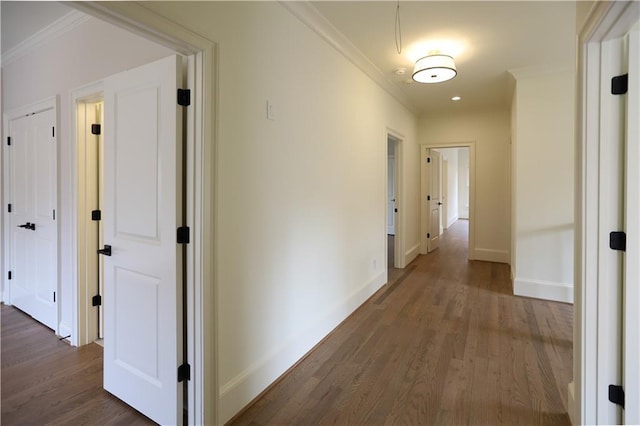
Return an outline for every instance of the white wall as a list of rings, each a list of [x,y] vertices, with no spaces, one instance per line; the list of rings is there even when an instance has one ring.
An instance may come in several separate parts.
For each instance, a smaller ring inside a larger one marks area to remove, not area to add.
[[[476,204],[475,208],[476,232],[476,257],[507,263],[509,259],[509,247],[510,235],[508,150],[510,126],[509,111],[498,111],[472,113],[446,114],[435,114],[423,116],[419,122],[418,132],[420,144],[437,144],[476,141]]]
[[[274,2],[196,2],[185,4],[158,2],[144,5],[220,44],[217,190],[216,278],[218,290],[219,371],[221,422],[232,416],[317,343],[385,282],[386,195],[387,126],[404,136],[401,149],[404,172],[398,184],[406,191],[399,208],[404,218],[404,251],[419,247],[419,150],[416,140],[416,119],[412,114],[282,6]],[[267,120],[265,106],[268,98],[277,108],[277,120]],[[252,66],[260,64],[259,73]]]
[[[515,294],[569,302],[573,302],[573,248],[574,220],[573,211],[574,189],[574,105],[575,79],[573,70],[559,71],[539,71],[524,70],[512,72],[516,79],[516,89],[513,106],[514,126],[513,180],[516,197],[514,201],[515,232],[514,239],[515,253],[512,268]]]
[[[74,166],[71,140],[70,93],[71,89],[99,80],[116,73],[169,55],[171,51],[126,32],[112,25],[90,18],[72,31],[49,41],[16,60],[2,64],[2,107],[5,112],[57,95],[59,96],[58,157],[58,185],[59,255],[59,273],[61,288],[59,302],[61,310],[60,334],[65,336],[71,334],[72,320],[72,305],[71,280],[75,272],[72,268],[72,214],[75,209],[72,200],[72,175]]]

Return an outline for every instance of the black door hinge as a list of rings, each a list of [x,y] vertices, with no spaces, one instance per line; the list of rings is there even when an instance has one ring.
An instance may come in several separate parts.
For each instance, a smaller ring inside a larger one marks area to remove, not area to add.
[[[94,221],[100,221],[101,219],[101,210],[93,210],[91,213],[91,220]]]
[[[92,306],[101,306],[102,302],[102,300],[101,295],[96,295],[92,297]]]
[[[11,137],[7,137],[7,145],[10,146],[11,146]]]
[[[53,295],[53,301],[55,304],[56,300],[56,293],[54,290]]]
[[[617,232],[610,232],[610,238],[609,245],[611,249],[621,251],[626,251],[626,236],[625,232],[619,231]]]
[[[181,364],[178,368],[177,374],[178,382],[181,382],[186,380],[190,380],[190,365],[187,363]]]
[[[430,163],[431,162],[431,158],[429,157],[427,157],[427,163]]]
[[[177,243],[180,244],[186,244],[190,243],[190,228],[187,226],[182,226],[177,229]]]
[[[55,137],[55,127],[52,127],[52,137]]]
[[[101,125],[99,124],[92,124],[91,127],[91,134],[94,135],[101,135]]]
[[[53,209],[52,214],[52,218],[55,222],[56,218],[56,213],[55,209]]]
[[[183,106],[189,106],[191,101],[190,96],[190,90],[188,89],[177,89],[177,101],[178,105]]]
[[[619,76],[613,77],[611,81],[611,93],[614,95],[622,95],[627,93],[628,89],[628,74],[624,74]]]
[[[431,199],[430,195],[427,196],[427,201],[430,201]]]
[[[8,206],[8,213],[11,213],[12,211],[12,204],[9,203]]]
[[[625,394],[622,386],[614,385],[609,385],[609,401],[622,407],[623,409],[625,406]]]
[[[427,233],[427,238],[430,238],[430,233]]]
[[[11,280],[12,278],[12,271],[8,271],[8,280]]]

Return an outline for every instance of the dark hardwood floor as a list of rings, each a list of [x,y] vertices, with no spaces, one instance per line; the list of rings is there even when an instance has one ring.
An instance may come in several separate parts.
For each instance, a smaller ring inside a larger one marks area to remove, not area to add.
[[[75,348],[59,340],[52,331],[13,307],[1,305],[1,422],[2,426],[55,424],[62,425],[143,425],[156,424],[102,389],[102,348],[96,344]]]
[[[467,260],[468,221],[458,221],[444,235],[440,248],[430,255],[419,257],[398,276],[379,291],[319,345],[301,362],[230,423],[236,425],[398,424],[421,425],[441,424],[514,425],[570,425],[566,411],[567,385],[572,375],[572,325],[573,309],[571,305],[517,297],[513,296],[508,265]]]

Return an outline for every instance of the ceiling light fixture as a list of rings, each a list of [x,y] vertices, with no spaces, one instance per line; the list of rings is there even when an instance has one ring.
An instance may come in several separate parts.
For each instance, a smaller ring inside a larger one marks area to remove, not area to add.
[[[454,78],[457,74],[455,63],[452,57],[444,54],[434,54],[423,57],[416,62],[412,78],[416,81],[422,83],[437,83],[446,81]]]
[[[450,99],[453,101],[457,101],[461,100],[461,97],[459,96],[455,96]]]

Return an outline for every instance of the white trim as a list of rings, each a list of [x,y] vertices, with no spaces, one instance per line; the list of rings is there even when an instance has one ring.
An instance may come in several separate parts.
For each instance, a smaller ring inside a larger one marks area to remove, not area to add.
[[[475,216],[476,206],[476,141],[467,141],[465,142],[448,142],[432,144],[421,144],[420,149],[420,254],[428,254],[428,240],[426,236],[428,231],[427,214],[428,207],[426,199],[427,195],[426,180],[426,166],[427,150],[431,149],[460,148],[469,148],[469,222],[468,255],[469,260],[475,260],[476,248],[476,220]]]
[[[188,149],[188,159],[194,162],[188,166],[193,177],[193,188],[189,188],[187,196],[188,214],[187,223],[192,229],[192,249],[188,251],[188,305],[192,309],[187,326],[190,339],[188,361],[192,366],[193,375],[189,383],[189,424],[219,424],[220,420],[218,407],[219,401],[217,365],[217,282],[214,275],[216,260],[214,230],[217,217],[216,212],[217,130],[216,132],[218,92],[217,74],[218,54],[216,43],[148,9],[142,3],[126,2],[93,2],[72,2],[70,6],[169,48],[180,54],[192,56],[188,61],[195,66],[194,73],[188,77],[194,84],[192,91],[192,112],[188,116],[192,140]]]
[[[460,219],[458,216],[459,215],[456,215],[450,219],[447,223],[447,229],[449,228],[456,222]]]
[[[534,280],[523,278],[515,278],[513,285],[514,295],[541,299],[567,303],[573,303],[573,285],[570,283],[561,283],[538,280]]]
[[[640,234],[640,175],[638,164],[640,157],[640,124],[638,118],[640,114],[640,85],[638,81],[640,74],[640,25],[636,25],[635,29],[630,32],[628,41],[629,67],[628,72],[630,76],[627,97],[627,107],[626,164],[627,176],[625,188],[626,194],[625,230],[630,237],[627,241],[625,267],[624,308],[623,327],[624,331],[623,340],[624,344],[623,361],[623,385],[627,401],[640,401],[640,367],[638,363],[640,356],[640,313],[637,308],[640,304],[640,242],[638,238]],[[625,405],[624,418],[624,424],[640,424],[640,405],[635,403]]]
[[[337,304],[327,311],[303,332],[297,334],[278,347],[274,349],[223,385],[220,392],[221,424],[226,422],[246,405],[246,401],[251,401],[293,365],[302,358],[337,327],[351,314],[386,283],[387,271],[385,270],[355,291],[345,300]]]
[[[601,45],[603,41],[622,36],[631,29],[638,16],[638,2],[596,2],[578,34],[577,47],[576,133],[575,204],[575,220],[574,319],[574,424],[596,424],[603,421],[599,407],[608,405],[608,401],[602,401],[602,384],[601,371],[611,360],[599,359],[599,349],[602,344],[598,335],[600,321],[613,313],[599,309],[599,266],[600,233],[600,186],[601,80]]]
[[[570,419],[571,425],[576,424],[575,401],[575,384],[573,381],[568,384],[568,395],[567,406],[566,408]]]
[[[38,48],[42,45],[69,32],[89,19],[91,17],[79,11],[71,11],[49,25],[18,44],[6,52],[2,54],[1,63],[2,67],[8,65],[14,61]]]
[[[71,163],[72,167],[71,186],[72,211],[70,213],[72,226],[71,233],[71,268],[72,272],[71,285],[72,293],[71,302],[73,307],[72,316],[71,332],[67,335],[71,334],[70,343],[74,346],[80,346],[93,342],[98,334],[94,334],[95,330],[91,330],[92,322],[87,314],[89,310],[88,302],[89,298],[88,288],[80,288],[78,255],[80,248],[85,244],[78,239],[84,239],[84,235],[80,235],[78,228],[79,224],[78,188],[81,177],[86,178],[84,174],[80,175],[78,168],[78,152],[81,146],[78,136],[77,110],[79,102],[91,102],[102,98],[103,88],[103,81],[86,84],[70,91],[69,99],[70,123],[69,129],[71,141]]]
[[[405,259],[407,264],[411,263],[420,253],[420,243],[418,243],[410,249],[405,253]]]
[[[416,116],[420,111],[410,100],[404,92],[391,82],[379,68],[367,57],[344,35],[320,13],[310,2],[302,1],[281,1],[280,4],[317,34],[375,82]]]
[[[472,258],[475,260],[492,262],[501,263],[509,263],[509,255],[508,251],[504,250],[500,250],[480,248],[475,248],[474,253]]]
[[[385,137],[384,142],[385,152],[388,152],[388,140],[393,139],[395,144],[394,149],[394,181],[396,188],[396,204],[398,211],[395,222],[394,255],[394,268],[404,268],[408,263],[404,249],[406,237],[405,234],[405,226],[406,211],[405,213],[406,199],[404,189],[404,145],[405,137],[387,126],[384,133]],[[387,235],[388,213],[388,180],[387,178],[384,187],[385,193],[384,198],[385,202],[384,206],[385,210],[384,216],[385,220],[384,226],[385,250],[384,263],[386,272],[388,267],[387,263],[388,243]],[[388,173],[388,161],[385,160],[385,177]]]

